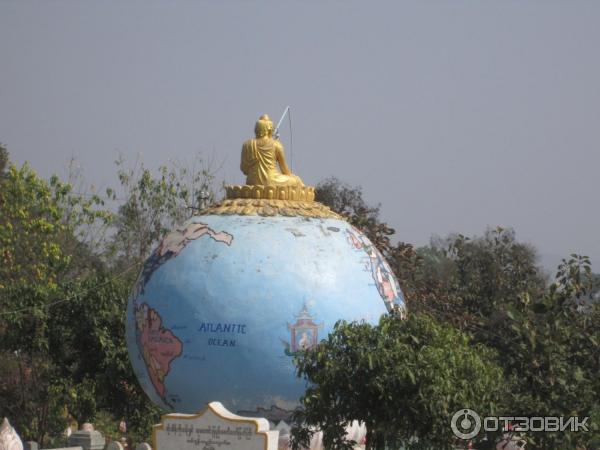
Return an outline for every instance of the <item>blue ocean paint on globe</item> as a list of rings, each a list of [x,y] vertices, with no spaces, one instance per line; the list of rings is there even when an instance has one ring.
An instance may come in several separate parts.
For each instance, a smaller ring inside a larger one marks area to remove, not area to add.
[[[305,382],[294,375],[293,355],[310,348],[326,337],[337,320],[375,322],[392,307],[404,307],[403,294],[388,264],[364,235],[343,220],[294,217],[226,216],[209,215],[195,217],[167,236],[146,262],[128,305],[127,343],[133,368],[144,390],[155,403],[166,409],[189,413],[199,411],[210,401],[221,401],[229,410],[245,414],[276,407],[286,411],[292,411],[305,389]]]

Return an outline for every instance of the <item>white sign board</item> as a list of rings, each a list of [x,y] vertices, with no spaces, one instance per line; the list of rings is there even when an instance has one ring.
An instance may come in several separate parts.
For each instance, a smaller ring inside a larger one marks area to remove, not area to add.
[[[206,409],[197,414],[185,414],[173,413],[162,416],[161,423],[153,427],[153,446],[155,450],[277,450],[278,431],[269,431],[269,422],[265,419],[238,416],[230,412],[219,402],[210,402]]]

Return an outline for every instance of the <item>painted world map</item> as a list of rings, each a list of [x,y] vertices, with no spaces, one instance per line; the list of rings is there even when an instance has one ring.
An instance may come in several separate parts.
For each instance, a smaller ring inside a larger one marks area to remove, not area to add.
[[[226,216],[209,215],[195,217],[165,237],[144,264],[128,304],[126,334],[131,363],[141,386],[153,402],[165,410],[196,414],[212,401],[218,401],[231,411],[244,416],[258,416],[287,421],[305,390],[305,382],[295,376],[294,357],[312,348],[325,338],[338,320],[375,322],[390,309],[404,309],[404,297],[396,279],[382,256],[362,233],[343,220],[294,217]]]
[[[164,381],[170,371],[173,360],[181,356],[183,352],[183,342],[170,330],[163,326],[163,321],[158,312],[144,303],[138,305],[136,301],[135,309],[136,323],[136,340],[152,384],[158,396],[162,399],[164,403],[172,407],[171,403],[167,400]],[[144,287],[158,267],[179,254],[189,242],[207,236],[216,241],[230,246],[234,236],[224,232],[216,232],[202,223],[191,223],[166,235],[157,248],[146,262],[136,289],[138,293],[144,291]]]

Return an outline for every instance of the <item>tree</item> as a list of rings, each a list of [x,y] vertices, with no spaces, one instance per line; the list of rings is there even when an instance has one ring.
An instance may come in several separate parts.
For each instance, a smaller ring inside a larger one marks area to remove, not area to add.
[[[181,224],[196,213],[202,206],[207,207],[214,199],[215,195],[212,186],[214,176],[209,163],[206,163],[197,155],[192,164],[184,166],[173,164],[160,166],[156,176],[141,163],[136,163],[134,168],[126,169],[123,159],[116,160],[118,175],[122,191],[121,198],[123,202],[119,207],[113,225],[113,236],[106,255],[115,271],[119,271],[134,264],[141,264],[161,238],[176,225]],[[117,190],[107,189],[107,196],[117,201]]]
[[[152,425],[159,419],[159,411],[142,392],[129,363],[124,334],[126,304],[137,266],[153,244],[168,228],[190,216],[199,200],[210,200],[210,191],[204,185],[210,178],[209,173],[161,168],[157,177],[142,166],[140,178],[134,170],[128,171],[119,166],[119,174],[126,192],[125,201],[116,215],[104,208],[104,200],[97,194],[75,193],[72,185],[54,177],[47,181],[40,178],[26,164],[19,168],[8,162],[8,153],[0,147],[0,162],[4,168],[0,175],[0,255],[4,264],[0,264],[0,356],[3,362],[0,372],[0,415],[10,416],[23,438],[35,440],[43,446],[47,442],[60,444],[60,436],[69,421],[74,419],[80,423],[100,417],[117,421],[124,416],[128,422],[129,436],[146,440]],[[105,232],[112,246],[95,245],[99,232]],[[109,201],[117,201],[116,192],[108,189]]]
[[[424,309],[442,320],[451,321],[455,326],[473,331],[483,328],[492,329],[506,321],[506,312],[511,306],[520,304],[523,297],[538,297],[545,291],[547,280],[537,267],[537,257],[535,251],[531,246],[518,242],[513,229],[499,228],[487,230],[483,237],[470,238],[460,235],[456,235],[434,240],[430,246],[418,249],[417,253],[421,256],[419,265],[413,275],[415,295],[420,300],[411,304],[412,309]]]
[[[65,273],[71,258],[63,253],[58,241],[60,236],[65,230],[65,226],[60,221],[62,214],[60,204],[65,194],[64,187],[56,183],[49,184],[42,180],[26,165],[19,169],[11,164],[2,182],[0,193],[0,253],[4,262],[0,267],[0,290],[5,290],[10,285],[33,283],[39,286],[51,289],[55,287],[59,277]]]
[[[96,199],[83,199],[71,195],[71,187],[53,176],[48,182],[40,178],[25,164],[20,168],[8,163],[7,152],[2,148],[2,161],[3,171],[0,180],[0,273],[0,352],[3,358],[3,377],[6,381],[0,389],[0,414],[10,415],[14,422],[19,425],[23,436],[36,439],[42,444],[49,433],[54,434],[64,428],[67,419],[64,408],[68,399],[64,383],[60,378],[61,362],[53,360],[48,353],[51,349],[49,335],[53,328],[52,306],[62,301],[64,284],[77,277],[82,268],[73,265],[75,247],[70,247],[66,242],[73,241],[78,226],[106,217],[102,210],[95,208],[101,203]]]
[[[499,228],[489,231],[481,238],[452,237],[436,243],[427,249],[421,249],[423,265],[419,268],[424,285],[436,286],[434,295],[411,303],[412,311],[426,311],[468,333],[474,341],[496,351],[498,364],[504,369],[507,409],[503,414],[515,416],[587,416],[598,409],[600,399],[595,383],[599,367],[594,355],[600,352],[596,330],[600,321],[596,304],[590,308],[594,280],[588,258],[575,255],[561,264],[554,283],[548,284],[545,277],[537,267],[534,248],[516,241],[513,230]],[[529,447],[542,449],[571,448],[590,442],[596,434],[556,433],[533,433],[527,436]]]
[[[65,421],[61,416],[60,403],[61,396],[56,394],[55,386],[50,381],[56,373],[56,367],[42,355],[45,348],[40,337],[44,331],[44,305],[49,295],[57,290],[57,281],[66,271],[70,260],[69,255],[65,255],[58,244],[60,234],[64,231],[58,223],[60,212],[55,204],[62,192],[59,186],[51,186],[38,178],[26,164],[21,169],[9,164],[8,153],[4,147],[0,146],[0,259],[0,361],[0,415],[10,416],[24,435],[43,441],[48,431],[59,432]],[[8,312],[23,308],[24,304],[33,306],[32,315],[25,320]],[[24,339],[26,348],[21,347]]]
[[[60,363],[60,377],[68,382],[66,388],[69,394],[67,405],[69,413],[80,423],[93,420],[100,411],[109,412],[115,422],[122,417],[129,425],[129,435],[142,440],[147,438],[151,426],[159,420],[160,410],[151,403],[137,382],[131,367],[125,341],[126,318],[125,314],[131,284],[127,277],[115,277],[108,273],[100,273],[93,277],[89,277],[65,286],[65,297],[73,299],[52,310],[52,326],[48,334],[51,359]]]
[[[297,361],[297,373],[309,381],[309,386],[294,417],[293,442],[294,448],[307,445],[312,432],[322,429],[325,448],[332,449],[353,448],[354,443],[344,441],[344,425],[354,420],[365,422],[367,430],[367,449],[397,448],[401,445],[416,449],[452,449],[456,441],[451,431],[449,418],[454,412],[464,408],[470,408],[487,415],[496,412],[503,384],[502,369],[496,365],[494,352],[480,345],[472,345],[467,336],[448,326],[439,324],[431,317],[424,314],[411,314],[405,321],[393,316],[384,316],[376,327],[363,323],[337,323],[332,333],[313,350],[302,355]]]
[[[512,411],[522,416],[595,416],[589,425],[593,425],[600,411],[600,400],[598,378],[600,366],[597,356],[600,352],[600,308],[596,303],[589,307],[590,289],[592,285],[591,269],[588,257],[573,256],[560,265],[555,282],[538,298],[522,297],[520,305],[515,305],[507,310],[507,322],[497,329],[498,336],[488,336],[487,345],[498,350],[507,377],[512,375],[512,388],[508,395]],[[600,434],[596,423],[588,433],[552,432],[528,434],[529,447],[534,449],[581,448],[599,440]]]
[[[24,438],[34,439],[43,445],[49,435],[54,437],[65,429],[70,412],[82,419],[93,416],[96,408],[95,381],[88,376],[79,376],[83,366],[87,366],[86,375],[93,371],[94,362],[89,353],[79,361],[68,356],[77,354],[84,337],[98,330],[89,320],[97,320],[98,315],[87,316],[89,307],[99,303],[78,304],[81,317],[75,318],[65,313],[66,306],[87,291],[69,289],[77,280],[89,276],[90,271],[83,271],[91,263],[91,252],[86,249],[86,244],[78,239],[80,226],[93,226],[97,220],[108,221],[111,215],[101,208],[103,202],[96,196],[84,197],[74,194],[70,185],[55,177],[47,181],[40,178],[25,164],[20,168],[8,163],[7,154],[2,148],[7,163],[0,179],[0,289],[0,351],[3,363],[0,390],[0,415],[10,416]],[[91,325],[87,330],[77,333],[79,340],[70,342],[73,331],[84,324]],[[123,291],[121,305],[128,294]]]
[[[2,177],[8,164],[9,159],[9,155],[7,150],[0,142],[0,177]]]
[[[67,399],[60,384],[53,382],[57,376],[57,367],[41,354],[28,354],[20,351],[10,352],[3,348],[0,352],[0,405],[0,415],[11,418],[11,421],[23,439],[35,440],[43,446],[48,442],[48,436],[59,436],[66,427],[67,419],[64,406]]]

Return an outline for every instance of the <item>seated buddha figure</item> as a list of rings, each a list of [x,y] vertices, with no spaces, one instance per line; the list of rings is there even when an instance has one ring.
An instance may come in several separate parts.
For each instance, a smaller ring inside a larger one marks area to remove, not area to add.
[[[263,115],[257,122],[255,128],[255,138],[247,140],[243,145],[241,159],[241,170],[247,176],[246,181],[246,185],[295,186],[304,186],[302,180],[297,176],[292,174],[286,163],[283,146],[279,140],[273,138],[274,127],[272,122],[267,115]]]

